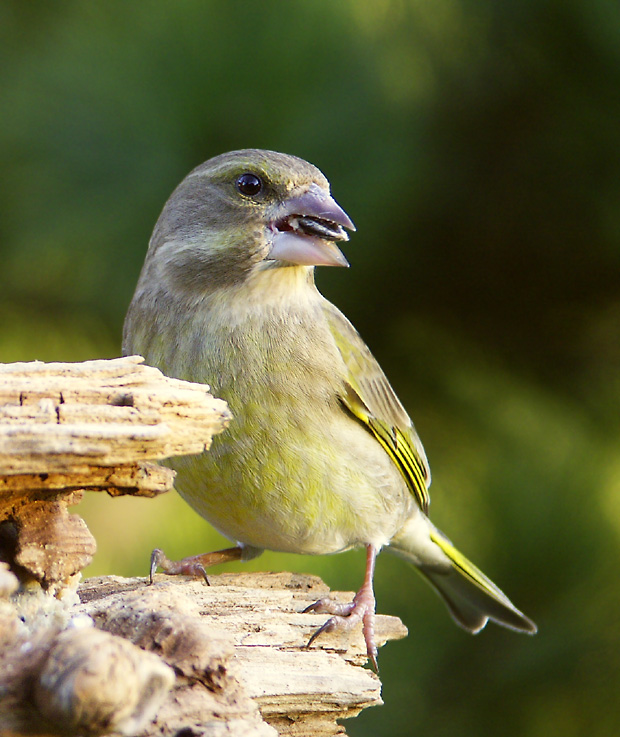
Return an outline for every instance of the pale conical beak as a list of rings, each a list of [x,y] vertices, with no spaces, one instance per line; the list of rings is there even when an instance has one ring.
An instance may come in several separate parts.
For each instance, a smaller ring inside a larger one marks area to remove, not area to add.
[[[328,193],[313,183],[305,192],[284,202],[276,219],[271,225],[273,235],[271,248],[266,259],[302,265],[348,266],[349,264],[335,242],[348,240],[348,235],[344,229],[355,230],[355,226],[346,213]]]

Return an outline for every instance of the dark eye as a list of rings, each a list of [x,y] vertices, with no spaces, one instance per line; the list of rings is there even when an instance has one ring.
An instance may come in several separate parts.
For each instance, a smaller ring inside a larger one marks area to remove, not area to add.
[[[255,196],[263,189],[263,181],[256,175],[252,173],[245,173],[240,175],[236,181],[236,187],[241,194],[248,196]]]

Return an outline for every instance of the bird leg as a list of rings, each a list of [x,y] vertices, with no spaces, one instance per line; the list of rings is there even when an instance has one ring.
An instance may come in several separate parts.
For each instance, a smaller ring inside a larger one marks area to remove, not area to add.
[[[347,630],[354,626],[361,620],[363,625],[363,631],[368,656],[375,671],[378,672],[377,655],[377,648],[374,636],[375,614],[376,602],[373,589],[373,580],[376,558],[378,551],[377,546],[367,544],[366,571],[363,585],[350,603],[344,604],[335,602],[327,598],[321,599],[307,607],[304,612],[310,612],[327,613],[332,615],[311,637],[306,647],[309,648],[320,634],[338,629],[343,629]]]
[[[175,575],[202,576],[208,586],[210,584],[206,573],[206,569],[217,564],[240,560],[243,555],[243,547],[237,546],[226,549],[184,558],[178,561],[170,561],[161,549],[154,549],[151,556],[150,573],[150,581],[152,585],[155,572],[159,567],[165,574]]]

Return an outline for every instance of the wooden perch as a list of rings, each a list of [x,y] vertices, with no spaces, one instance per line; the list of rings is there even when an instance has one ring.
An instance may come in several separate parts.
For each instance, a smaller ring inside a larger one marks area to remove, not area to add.
[[[111,734],[168,737],[271,737],[278,735],[323,737],[345,733],[336,720],[353,716],[365,707],[381,703],[379,678],[363,667],[367,658],[361,627],[323,634],[307,649],[309,637],[325,621],[325,615],[303,614],[304,607],[329,592],[316,577],[287,574],[232,574],[209,577],[211,583],[159,575],[152,587],[143,579],[99,578],[86,581],[75,594],[80,571],[94,555],[95,543],[82,519],[66,510],[87,490],[104,490],[113,496],[129,493],[152,497],[171,488],[174,473],[151,462],[172,455],[196,453],[208,449],[213,434],[223,430],[231,417],[224,402],[211,396],[206,386],[169,379],[136,357],[78,364],[0,364],[0,560],[0,621],[0,734],[4,737],[94,737]],[[376,633],[378,644],[407,635],[397,618],[377,616]],[[349,602],[353,593],[334,593],[332,598]]]
[[[29,632],[15,622],[10,646],[0,647],[0,693],[7,694],[0,702],[0,733],[18,735],[104,735],[113,730],[124,735],[172,737],[190,728],[192,736],[242,735],[246,737],[325,737],[345,733],[336,720],[354,716],[365,707],[381,704],[379,677],[362,666],[367,660],[361,626],[350,631],[324,634],[309,650],[305,647],[311,635],[324,620],[324,616],[302,613],[305,606],[330,592],[317,577],[291,574],[248,573],[210,576],[211,587],[199,581],[159,576],[151,587],[145,579],[99,578],[87,580],[78,590],[82,604],[72,608],[70,627],[44,626]],[[406,630],[398,618],[378,615],[376,632],[378,645],[406,635]],[[350,601],[353,592],[331,594],[337,601]],[[0,643],[9,624],[0,615]],[[84,625],[92,617],[97,630]]]
[[[0,365],[0,474],[47,474],[51,472],[74,473],[91,465],[106,468],[134,463],[139,459],[150,460],[179,455],[199,453],[210,446],[212,435],[223,430],[231,416],[225,403],[211,396],[207,385],[186,382],[165,377],[158,369],[144,365],[141,357],[133,356],[119,359],[90,361],[74,364],[33,362]]]
[[[214,434],[224,429],[231,417],[225,402],[210,396],[209,386],[169,379],[157,369],[144,365],[140,356],[72,364],[35,362],[0,365],[0,555],[23,580],[34,579],[48,588],[60,588],[91,561],[97,545],[81,518],[66,509],[80,500],[83,490],[104,490],[112,495],[127,494],[153,496],[173,488],[174,471],[151,462],[171,456],[200,453],[209,447]]]

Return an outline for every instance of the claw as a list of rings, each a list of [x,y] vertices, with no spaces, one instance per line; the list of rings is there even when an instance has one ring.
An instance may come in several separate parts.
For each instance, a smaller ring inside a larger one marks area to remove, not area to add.
[[[163,551],[160,549],[154,549],[151,554],[150,565],[149,581],[149,585],[153,585],[154,581],[154,576],[157,569],[160,565],[160,563],[162,556],[165,558]]]
[[[322,599],[311,604],[304,609],[303,608],[302,613],[309,613],[315,611],[320,611],[320,607],[321,607],[324,600]]]
[[[372,652],[367,652],[370,661],[372,669],[376,675],[379,675],[379,669],[377,657],[378,653],[376,646]]]
[[[195,570],[198,574],[202,575],[206,585],[210,586],[211,585],[205,568],[204,566],[200,564],[196,564],[195,566]]]
[[[308,642],[305,646],[305,649],[309,649],[318,636],[325,632],[333,630],[337,625],[339,620],[335,617],[331,617],[318,629],[313,633]]]

